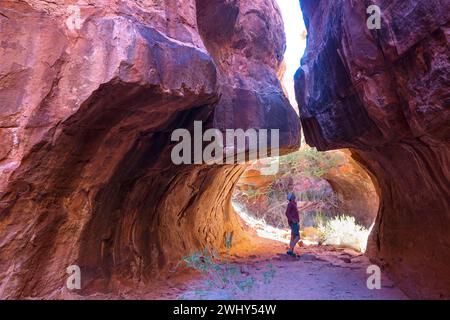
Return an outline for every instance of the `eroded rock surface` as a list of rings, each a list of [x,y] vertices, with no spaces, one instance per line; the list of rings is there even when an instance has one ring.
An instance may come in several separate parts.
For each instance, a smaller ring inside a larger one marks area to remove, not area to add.
[[[401,287],[411,296],[417,298],[450,298],[450,236],[448,229],[450,222],[450,159],[449,62],[450,10],[448,1],[432,0],[405,1],[401,0],[348,1],[300,0],[308,30],[308,47],[296,79],[296,93],[307,143],[322,149],[351,148],[353,157],[362,164],[375,176],[381,202],[369,249],[370,255],[389,270]],[[381,30],[369,30],[366,25],[366,9],[372,3],[382,8]]]
[[[368,174],[367,170],[354,160],[352,159],[350,151],[344,149],[339,151],[334,151],[343,160],[340,164],[326,173],[324,177],[330,184],[333,190],[336,194],[339,200],[339,211],[344,214],[355,217],[356,223],[369,229],[373,224],[377,215],[379,207],[379,196],[373,182],[372,177]]]
[[[243,169],[239,166],[173,165],[170,156],[172,131],[177,128],[192,128],[194,120],[205,121],[206,127],[231,128],[279,128],[283,152],[299,146],[299,120],[284,94],[277,78],[284,50],[284,36],[279,12],[273,0],[243,1],[155,1],[80,1],[78,7],[70,7],[73,1],[0,1],[0,294],[1,298],[45,297],[60,298],[70,294],[65,286],[67,265],[80,265],[82,276],[82,295],[109,291],[114,293],[125,287],[137,289],[148,286],[152,277],[173,267],[182,255],[207,246],[221,248],[226,233],[233,232],[235,245],[244,240],[230,203],[231,191]]]

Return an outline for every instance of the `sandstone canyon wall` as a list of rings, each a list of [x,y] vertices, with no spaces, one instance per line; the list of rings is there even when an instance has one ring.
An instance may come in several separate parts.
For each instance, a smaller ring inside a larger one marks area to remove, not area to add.
[[[379,197],[375,188],[372,178],[365,168],[352,158],[349,150],[344,149],[334,152],[341,157],[342,163],[325,174],[324,177],[330,184],[333,190],[336,194],[339,200],[339,210],[344,214],[355,217],[356,223],[368,229],[372,226],[377,216],[379,205]]]
[[[301,111],[301,120],[307,143],[322,150],[350,148],[354,158],[365,166],[373,176],[380,198],[380,207],[369,245],[369,253],[375,261],[387,268],[407,294],[415,298],[450,298],[450,167],[450,77],[449,72],[450,2],[441,0],[390,0],[354,1],[300,0],[308,31],[307,50],[296,78],[296,93]],[[372,3],[382,8],[381,30],[368,30],[366,8]]]
[[[222,247],[225,233],[234,231],[235,243],[245,240],[230,204],[231,191],[243,168],[235,165],[173,165],[170,156],[172,131],[178,128],[192,129],[194,120],[204,121],[206,127],[229,128],[280,128],[282,153],[299,147],[299,120],[284,94],[278,79],[285,47],[281,17],[274,0],[240,1],[200,0],[108,1],[104,0],[78,1],[78,7],[68,7],[75,1],[49,0],[2,1],[0,8],[0,298],[63,298],[69,294],[65,286],[67,265],[80,265],[82,276],[82,296],[98,292],[116,292],[125,287],[135,290],[147,286],[157,273],[171,268],[183,255],[206,246]]]

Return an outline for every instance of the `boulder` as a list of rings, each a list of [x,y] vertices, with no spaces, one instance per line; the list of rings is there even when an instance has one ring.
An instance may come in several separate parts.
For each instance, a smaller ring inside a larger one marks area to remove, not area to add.
[[[300,68],[296,76],[296,97],[301,110],[301,120],[307,143],[323,150],[349,148],[354,159],[367,169],[375,179],[375,186],[380,198],[380,207],[369,245],[369,253],[373,260],[387,269],[405,292],[412,298],[450,298],[450,236],[448,229],[450,222],[450,147],[449,68],[450,2],[438,0],[375,0],[370,2],[381,9],[381,30],[371,30],[366,26],[368,1],[344,1],[300,0],[308,32],[308,46]]]

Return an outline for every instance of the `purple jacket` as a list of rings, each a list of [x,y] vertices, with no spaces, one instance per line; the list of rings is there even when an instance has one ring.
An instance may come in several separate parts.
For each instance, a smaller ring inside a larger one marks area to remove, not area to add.
[[[288,223],[290,224],[294,222],[294,223],[298,223],[299,221],[299,214],[296,201],[289,201],[286,212],[286,215],[288,219]]]

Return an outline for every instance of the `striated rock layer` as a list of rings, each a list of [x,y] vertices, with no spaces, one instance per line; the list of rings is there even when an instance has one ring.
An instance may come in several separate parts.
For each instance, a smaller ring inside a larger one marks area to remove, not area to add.
[[[367,168],[374,178],[381,199],[380,207],[369,245],[369,254],[380,264],[387,268],[405,291],[413,298],[450,298],[450,292],[450,183],[450,125],[450,78],[449,74],[450,2],[440,0],[397,0],[347,1],[300,0],[309,34],[307,50],[296,78],[296,94],[301,110],[301,120],[307,143],[322,149],[351,148],[353,157]],[[368,30],[366,8],[375,3],[382,9],[381,30]]]
[[[24,0],[0,2],[0,298],[46,297],[59,298],[69,294],[65,284],[67,266],[75,264],[81,267],[82,295],[98,292],[117,292],[122,288],[145,288],[154,276],[171,268],[183,255],[206,246],[221,247],[226,233],[234,232],[234,246],[245,239],[230,204],[231,191],[244,168],[234,165],[173,165],[169,153],[175,143],[169,140],[175,128],[192,128],[194,120],[204,120],[205,127],[232,128],[280,128],[282,151],[288,151],[299,146],[299,120],[283,92],[277,76],[285,47],[281,18],[274,0],[242,1],[195,0],[179,1],[79,1],[79,7],[70,7],[73,1]]]

